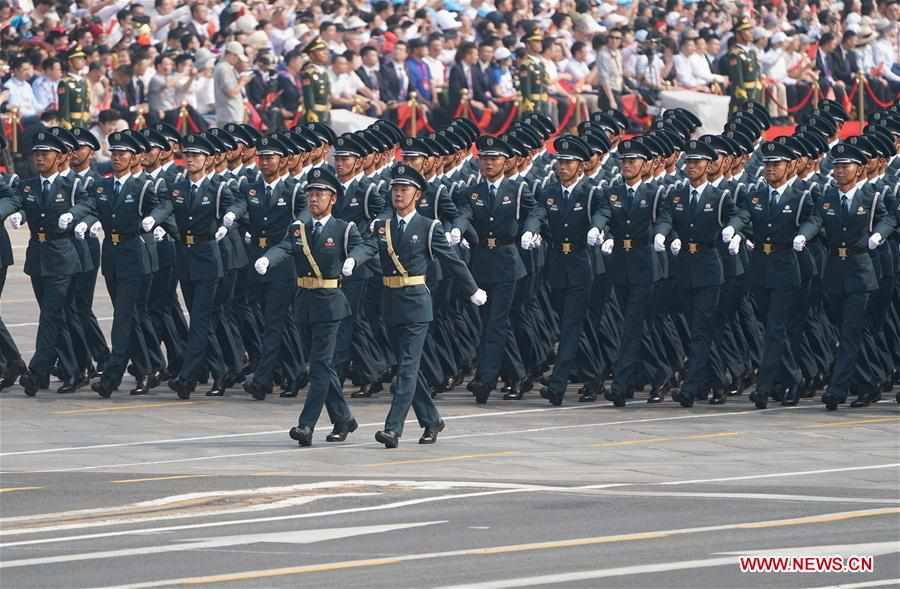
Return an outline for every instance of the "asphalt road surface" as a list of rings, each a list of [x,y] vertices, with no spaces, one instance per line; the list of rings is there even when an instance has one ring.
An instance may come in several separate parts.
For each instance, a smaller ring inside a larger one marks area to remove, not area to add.
[[[327,417],[319,425],[312,448],[300,449],[287,436],[303,399],[254,402],[237,389],[218,400],[197,395],[183,403],[164,387],[141,399],[120,392],[105,401],[87,389],[67,397],[44,391],[31,400],[17,386],[0,394],[0,588],[225,586],[258,588],[303,586],[379,588],[626,587],[666,588],[900,586],[900,410],[893,399],[862,409],[826,413],[818,402],[804,400],[799,407],[754,411],[746,398],[733,398],[723,406],[698,405],[687,411],[670,402],[651,407],[638,400],[621,410],[599,403],[551,408],[533,392],[521,402],[492,401],[478,408],[460,387],[438,401],[448,425],[435,446],[418,446],[419,428],[411,421],[398,449],[386,450],[372,438],[383,422],[389,395],[352,403],[361,427],[345,444],[326,444]],[[33,346],[37,310],[22,270],[24,234],[13,234],[17,263],[9,276],[0,311],[27,357]],[[739,567],[741,556],[871,557],[874,572],[743,573]],[[97,290],[96,312],[107,328],[112,314],[102,281]]]

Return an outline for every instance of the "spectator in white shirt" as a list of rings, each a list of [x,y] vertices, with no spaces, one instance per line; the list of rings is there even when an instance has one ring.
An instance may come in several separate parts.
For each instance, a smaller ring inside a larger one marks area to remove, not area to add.
[[[699,92],[709,92],[709,85],[712,81],[712,77],[708,80],[702,78],[697,75],[697,70],[701,69],[699,61],[705,62],[704,58],[696,54],[695,37],[688,35],[682,41],[679,53],[674,56],[674,60],[676,72],[676,79],[678,86],[684,89]]]
[[[767,105],[770,116],[774,118],[787,117],[787,86],[797,82],[788,75],[789,61],[789,56],[784,47],[788,37],[780,31],[771,36],[769,50],[764,53],[762,61],[762,72],[769,80],[769,91],[772,95],[767,98]]]
[[[27,125],[35,122],[41,111],[37,103],[30,81],[34,74],[33,66],[27,58],[19,58],[13,65],[13,76],[6,82],[5,87],[10,92],[6,107],[16,107],[23,124]]]
[[[880,74],[888,83],[892,93],[900,93],[900,66],[897,62],[898,48],[898,31],[900,31],[900,24],[891,22],[887,19],[882,19],[875,25],[879,36],[872,45],[872,57],[876,68],[880,68]],[[891,40],[892,33],[894,38]]]
[[[59,82],[62,77],[62,65],[58,59],[54,58],[46,58],[42,64],[43,74],[36,77],[32,83],[32,87],[38,109],[41,112],[50,109],[55,109],[58,101],[58,86]]]
[[[443,36],[439,33],[435,33],[429,36],[428,43],[428,54],[423,59],[429,69],[431,77],[432,92],[436,96],[440,94],[447,86],[447,68],[441,59],[444,49],[444,43]]]

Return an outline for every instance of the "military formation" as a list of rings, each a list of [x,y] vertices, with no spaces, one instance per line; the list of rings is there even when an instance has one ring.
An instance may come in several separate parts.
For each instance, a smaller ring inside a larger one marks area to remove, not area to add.
[[[684,109],[667,110],[645,135],[626,138],[627,121],[616,111],[597,112],[572,135],[559,136],[545,113],[529,112],[500,137],[484,136],[465,118],[427,136],[409,137],[387,120],[339,137],[321,121],[266,135],[239,123],[184,137],[166,123],[110,136],[112,176],[100,176],[91,165],[98,141],[81,127],[44,129],[34,135],[34,178],[4,177],[0,187],[0,220],[30,232],[24,263],[40,313],[34,354],[26,365],[5,327],[0,332],[4,388],[19,382],[29,397],[49,387],[51,375],[60,379],[59,394],[89,387],[105,399],[118,392],[126,372],[134,376],[133,396],[164,386],[186,400],[205,382],[207,396],[222,396],[239,383],[252,399],[305,396],[303,410],[289,437],[308,447],[324,405],[333,428],[326,441],[340,442],[359,427],[342,390],[351,384],[353,398],[377,396],[389,383],[392,403],[377,441],[396,448],[411,406],[423,431],[419,443],[433,444],[444,427],[435,399],[463,383],[479,405],[498,394],[506,401],[520,400],[540,385],[540,396],[559,407],[571,383],[579,383],[578,402],[611,401],[617,408],[645,393],[647,403],[718,404],[745,393],[759,409],[775,402],[790,406],[818,394],[829,411],[848,401],[857,408],[878,400],[900,380],[900,188],[900,105],[874,113],[860,136],[837,140],[846,112],[826,100],[789,136],[762,140],[770,121],[752,100],[735,109],[722,133],[697,136],[701,121]],[[115,310],[108,342],[91,309],[98,275],[103,277]],[[0,235],[3,279],[13,259],[5,224]]]

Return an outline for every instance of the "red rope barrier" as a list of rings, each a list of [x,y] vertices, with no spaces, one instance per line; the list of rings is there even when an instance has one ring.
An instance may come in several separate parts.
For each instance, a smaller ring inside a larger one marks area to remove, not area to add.
[[[567,111],[561,121],[559,126],[553,135],[558,135],[564,132],[570,120],[574,114],[577,107],[577,101],[574,99],[569,99],[569,106]]]
[[[771,88],[766,88],[766,96],[781,110],[783,110],[791,114],[798,112],[804,108],[809,103],[813,96],[814,92],[812,86],[810,86],[809,91],[794,107],[787,106],[782,104],[776,99],[771,90]]]
[[[871,87],[871,84],[866,80],[864,84],[865,89],[869,97],[878,107],[884,109],[889,108],[894,105],[891,101],[881,101],[874,93]]]
[[[514,104],[511,109],[507,118],[498,130],[494,134],[495,136],[499,136],[505,133],[509,128],[518,115],[518,107]]]

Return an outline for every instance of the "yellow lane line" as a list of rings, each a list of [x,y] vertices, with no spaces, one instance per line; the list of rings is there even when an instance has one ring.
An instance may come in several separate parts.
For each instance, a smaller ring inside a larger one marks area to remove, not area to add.
[[[853,427],[870,424],[896,422],[900,421],[900,417],[882,417],[880,418],[864,419],[841,422],[823,422],[816,424],[802,427],[801,429],[817,429],[832,428]]]
[[[686,436],[646,438],[613,442],[596,443],[591,446],[595,448],[606,448],[655,443],[678,441],[693,441],[738,436],[742,432],[717,432],[719,433],[702,434]]]
[[[96,408],[71,410],[51,412],[51,414],[58,415],[72,415],[90,413],[96,413],[122,411],[133,411],[151,408],[172,407],[180,407],[193,404],[193,401],[181,402],[173,402],[163,403],[146,403],[138,405],[133,405],[117,407]]]
[[[198,478],[204,478],[212,475],[174,475],[170,476],[166,476],[143,478],[134,479],[114,480],[109,482],[113,484],[124,484],[148,482],[153,481],[174,480]]]
[[[0,493],[13,492],[18,491],[39,490],[45,488],[41,486],[24,486],[22,487],[14,487],[0,488]]]
[[[473,454],[450,456],[446,457],[429,459],[407,460],[368,464],[366,466],[371,468],[400,465],[435,463],[457,461],[473,459],[508,456],[518,454],[518,453],[510,451],[504,451],[502,452]]]
[[[471,556],[488,556],[531,551],[559,549],[622,542],[650,540],[680,535],[716,532],[738,529],[752,529],[798,525],[827,523],[865,517],[888,515],[900,515],[900,507],[890,507],[819,515],[806,517],[710,526],[569,539],[563,540],[455,550],[443,552],[412,554],[388,558],[363,559],[278,568],[246,571],[213,575],[154,581],[132,585],[134,589],[194,585],[205,585],[320,572],[329,572],[357,568],[401,564],[407,562]]]

